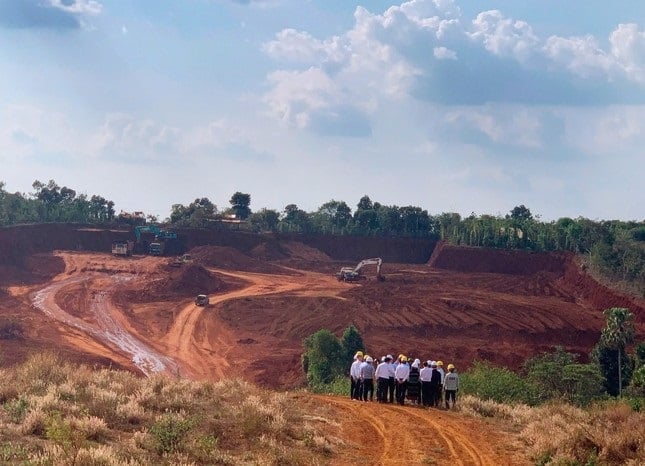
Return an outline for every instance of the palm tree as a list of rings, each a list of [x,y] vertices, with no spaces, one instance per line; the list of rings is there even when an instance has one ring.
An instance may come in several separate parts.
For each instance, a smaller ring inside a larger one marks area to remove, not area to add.
[[[621,355],[627,345],[633,342],[634,336],[634,331],[633,314],[626,308],[608,308],[603,313],[606,319],[606,327],[602,330],[601,337],[601,341],[609,348],[617,350],[618,356],[618,382],[619,388],[618,393],[619,397],[622,396],[622,366]]]

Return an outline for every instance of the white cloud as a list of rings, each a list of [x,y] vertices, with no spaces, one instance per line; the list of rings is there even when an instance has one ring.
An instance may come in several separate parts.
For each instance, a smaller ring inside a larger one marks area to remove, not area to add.
[[[73,128],[72,124],[63,114],[56,112],[49,112],[34,106],[18,105],[12,105],[5,108],[0,114],[0,153],[9,160],[18,157],[42,156],[41,151],[70,154],[75,153],[69,149],[74,146],[73,142],[79,136]]]
[[[462,135],[473,130],[486,136],[493,143],[529,148],[537,148],[542,146],[543,129],[542,118],[549,118],[542,115],[540,110],[531,110],[525,107],[516,107],[495,105],[481,108],[470,108],[451,111],[445,117],[445,121],[452,127],[452,131]]]
[[[547,57],[557,64],[571,72],[584,78],[596,78],[616,74],[616,63],[612,56],[601,49],[596,39],[592,36],[566,38],[553,36],[548,38],[544,46],[544,50]]]
[[[457,56],[456,52],[445,47],[436,47],[433,49],[433,53],[434,57],[440,60],[443,59],[449,59],[456,60]]]
[[[270,107],[273,114],[282,120],[301,128],[306,127],[310,120],[310,112],[327,108],[338,99],[338,91],[333,81],[328,75],[318,68],[311,68],[301,72],[277,71],[272,73],[268,78],[273,87],[271,91],[265,95],[264,99]]]
[[[638,31],[638,25],[633,24],[620,24],[616,30],[610,35],[611,51],[617,62],[622,68],[626,76],[630,79],[641,83],[645,82],[645,32]]]
[[[68,13],[77,14],[99,15],[102,10],[102,5],[100,2],[93,0],[48,0],[51,6],[59,9]]]
[[[335,36],[328,40],[322,41],[313,38],[310,34],[292,29],[284,29],[276,34],[276,39],[263,45],[263,50],[270,56],[275,59],[296,61],[305,63],[330,61],[335,62],[341,61],[350,53],[344,47],[339,37]]]
[[[482,42],[487,51],[502,57],[512,57],[521,62],[525,62],[529,60],[534,53],[539,42],[538,38],[534,33],[530,25],[523,21],[517,21],[509,18],[505,18],[499,10],[491,10],[480,13],[472,22],[473,26],[473,31],[469,34],[472,39]]]

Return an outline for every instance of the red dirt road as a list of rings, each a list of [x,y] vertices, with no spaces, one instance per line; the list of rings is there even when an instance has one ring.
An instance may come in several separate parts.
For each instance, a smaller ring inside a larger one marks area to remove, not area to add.
[[[521,452],[522,447],[512,434],[504,433],[497,427],[447,411],[406,406],[359,402],[335,396],[315,396],[316,401],[329,404],[339,412],[340,425],[338,435],[351,441],[342,458],[334,464],[397,465],[425,464],[473,466],[529,465],[529,461]]]

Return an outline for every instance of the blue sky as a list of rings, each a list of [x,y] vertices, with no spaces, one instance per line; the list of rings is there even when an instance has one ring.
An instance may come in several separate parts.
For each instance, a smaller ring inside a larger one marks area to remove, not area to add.
[[[331,199],[346,201],[352,208],[364,194],[383,204],[422,206],[432,214],[444,212],[503,214],[521,203],[548,220],[565,216],[598,219],[645,219],[645,3],[632,1],[557,0],[414,0],[407,2],[328,0],[137,0],[0,0],[0,179],[9,191],[30,192],[33,180],[49,181],[114,200],[118,209],[168,216],[171,205],[206,196],[223,209],[234,191],[250,192],[254,211],[264,207],[281,210],[291,202],[310,212]]]

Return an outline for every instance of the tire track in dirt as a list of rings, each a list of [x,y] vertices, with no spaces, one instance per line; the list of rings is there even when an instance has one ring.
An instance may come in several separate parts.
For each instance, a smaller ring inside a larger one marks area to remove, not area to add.
[[[340,464],[397,465],[419,464],[427,462],[431,464],[468,466],[487,466],[528,464],[527,460],[494,451],[490,446],[498,443],[498,437],[491,439],[485,431],[489,427],[471,420],[466,421],[463,417],[454,413],[436,410],[422,410],[417,407],[361,402],[335,396],[313,395],[322,402],[330,404],[342,411],[339,416],[343,438],[357,445],[350,447],[351,453]],[[372,437],[367,442],[363,439],[365,426],[369,427],[379,438],[377,443]],[[357,449],[354,459],[352,453]],[[379,445],[376,451],[374,445]]]
[[[209,271],[239,279],[248,284],[241,289],[208,297],[210,302],[209,307],[200,307],[192,303],[184,307],[174,320],[163,341],[167,349],[168,355],[181,362],[193,377],[213,376],[218,379],[226,377],[230,368],[227,358],[237,346],[235,334],[222,320],[216,305],[226,301],[246,297],[253,297],[284,294],[301,294],[309,296],[334,296],[346,288],[334,279],[315,272],[306,272],[296,276],[255,273],[238,273],[209,267]],[[199,322],[206,312],[211,313],[211,317],[217,321],[213,331],[206,337],[198,341],[196,331]],[[213,364],[213,357],[218,359]]]
[[[117,351],[128,355],[133,363],[146,375],[150,375],[155,372],[172,371],[175,365],[172,360],[160,354],[123,328],[118,321],[112,314],[113,306],[110,300],[111,293],[118,284],[132,277],[120,275],[114,275],[106,276],[102,274],[83,272],[54,282],[48,286],[37,291],[31,295],[32,305],[53,319],[67,326],[75,328],[106,345],[113,351]],[[95,324],[89,323],[68,313],[56,303],[56,295],[66,287],[94,280],[100,276],[104,282],[100,291],[94,295],[90,303],[88,311],[94,315]]]

